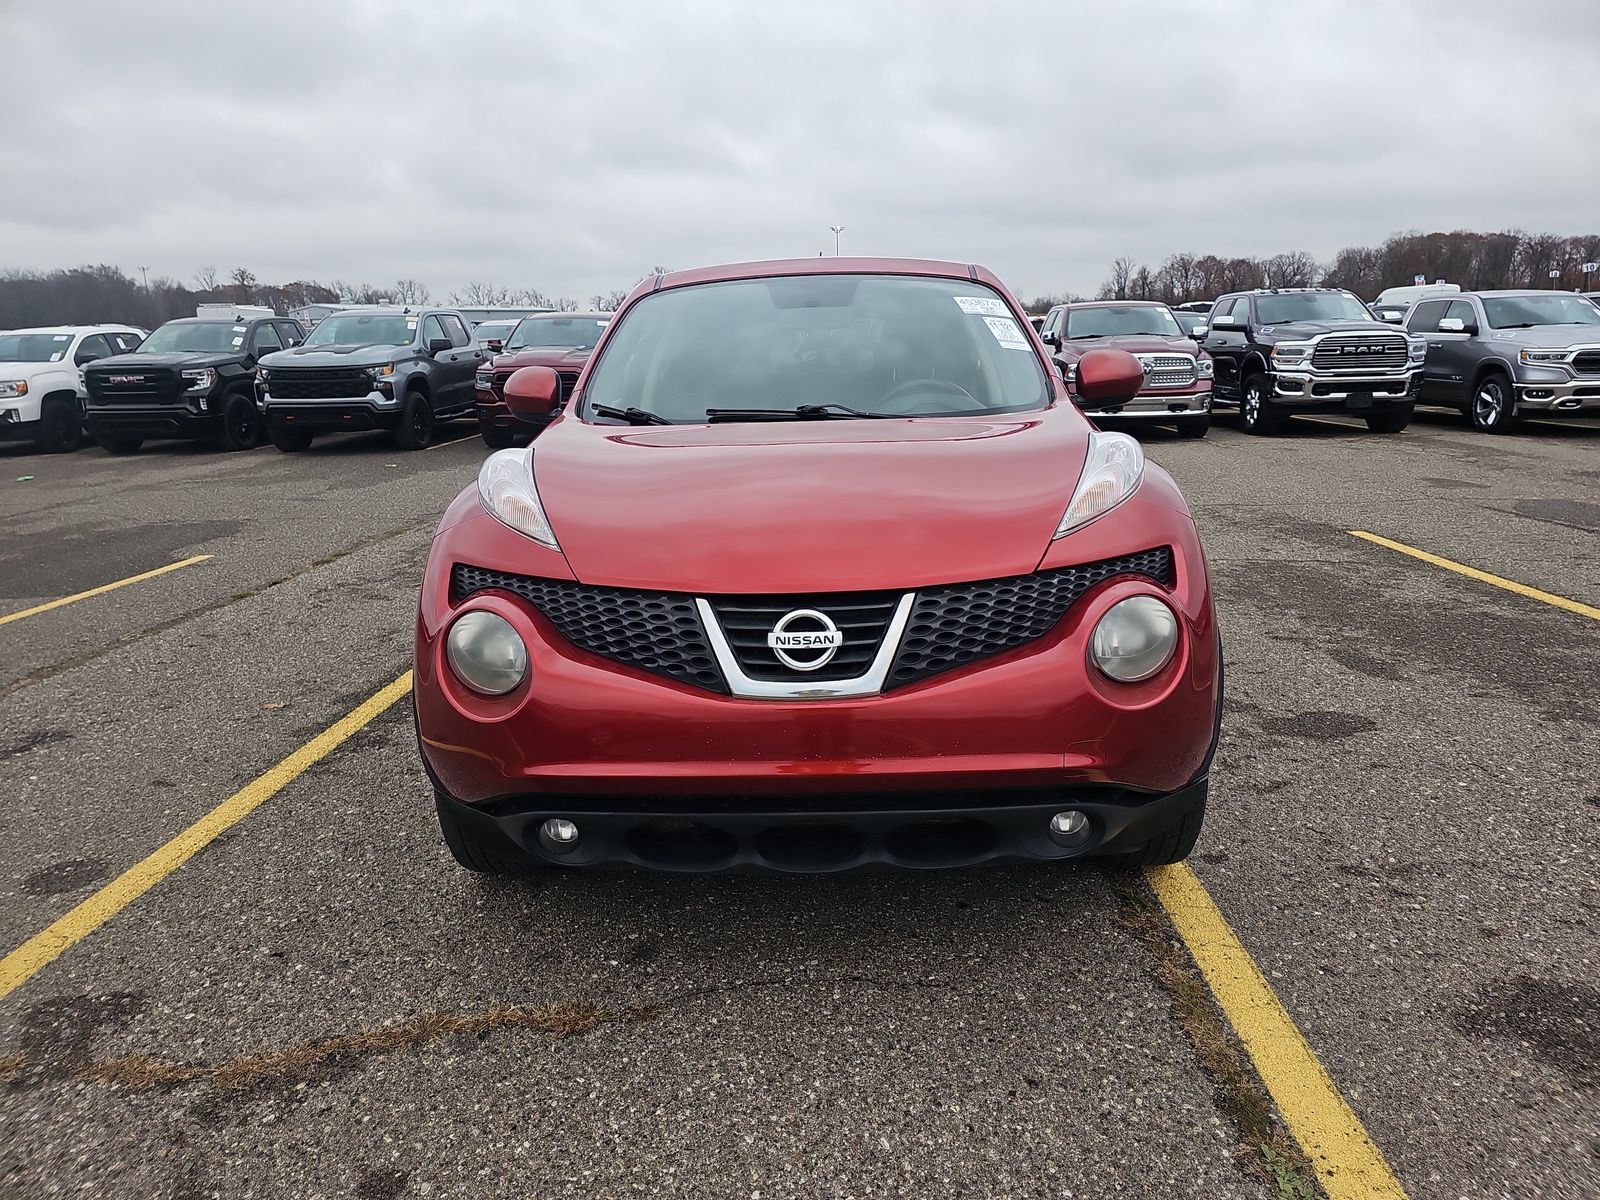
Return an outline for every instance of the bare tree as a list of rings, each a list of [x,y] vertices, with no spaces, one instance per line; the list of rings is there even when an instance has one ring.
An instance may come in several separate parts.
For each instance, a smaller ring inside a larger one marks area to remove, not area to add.
[[[409,278],[404,278],[396,281],[392,290],[395,300],[400,303],[411,305],[426,305],[430,299],[430,290],[425,284],[417,280]]]
[[[1111,294],[1106,298],[1123,299],[1128,298],[1129,286],[1135,270],[1135,262],[1129,257],[1123,256],[1118,258],[1113,262],[1111,275],[1107,282]]]
[[[219,280],[215,267],[205,266],[195,272],[194,278],[198,289],[202,291],[215,291],[219,285]]]
[[[256,300],[257,280],[253,273],[243,267],[237,267],[230,273],[229,280],[232,293],[231,299],[233,303],[244,304],[252,303]]]
[[[596,311],[609,312],[618,310],[629,294],[628,290],[618,289],[604,294],[598,294],[590,298],[591,308]]]
[[[1262,265],[1265,281],[1271,287],[1310,287],[1317,277],[1317,264],[1311,255],[1303,251],[1293,251],[1275,255],[1266,260]]]

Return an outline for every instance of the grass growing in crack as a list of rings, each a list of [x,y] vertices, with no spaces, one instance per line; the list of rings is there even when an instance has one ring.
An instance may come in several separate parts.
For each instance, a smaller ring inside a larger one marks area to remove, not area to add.
[[[1155,962],[1157,978],[1169,996],[1174,1017],[1195,1051],[1202,1066],[1217,1083],[1216,1107],[1235,1124],[1240,1136],[1239,1155],[1253,1175],[1277,1187],[1279,1200],[1311,1200],[1320,1194],[1311,1165],[1274,1117],[1270,1096],[1212,1000],[1208,986],[1159,906],[1132,880],[1121,873],[1107,873],[1121,901],[1120,921],[1144,944]]]
[[[280,1050],[242,1056],[212,1064],[164,1060],[136,1053],[102,1061],[66,1064],[77,1076],[130,1090],[198,1083],[225,1089],[239,1088],[268,1079],[301,1076],[319,1065],[386,1054],[430,1044],[451,1037],[483,1035],[497,1030],[524,1029],[564,1038],[589,1032],[602,1025],[647,1020],[652,1014],[648,1009],[634,1008],[613,1012],[583,1002],[563,1002],[546,1006],[495,1006],[478,1013],[433,1012],[397,1024],[319,1039]],[[21,1055],[0,1058],[0,1077],[15,1075],[42,1063]]]

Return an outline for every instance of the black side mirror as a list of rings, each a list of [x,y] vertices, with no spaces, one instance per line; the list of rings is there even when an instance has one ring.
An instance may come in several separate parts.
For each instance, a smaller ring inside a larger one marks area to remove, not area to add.
[[[1061,343],[1059,334],[1054,330],[1041,331],[1040,335],[1041,339],[1046,345],[1056,349],[1060,349]]]
[[[503,348],[503,340],[496,338],[490,338],[485,340],[485,347],[489,353],[497,354],[501,352]]]
[[[428,340],[425,350],[432,358],[451,349],[452,343],[449,338],[436,337]]]
[[[98,360],[103,356],[94,352],[90,352],[80,357],[76,361],[76,365],[81,367]]]

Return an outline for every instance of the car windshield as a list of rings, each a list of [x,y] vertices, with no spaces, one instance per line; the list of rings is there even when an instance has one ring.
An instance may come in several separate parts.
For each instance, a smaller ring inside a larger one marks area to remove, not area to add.
[[[1043,409],[1049,397],[1045,372],[1022,325],[998,294],[977,282],[896,276],[843,274],[776,277],[675,288],[648,295],[631,309],[606,345],[585,388],[586,413],[596,417],[595,406],[640,410],[659,422],[701,423],[714,408],[724,420],[751,409],[782,417],[804,406],[831,406],[835,415],[945,416]],[[824,416],[815,409],[794,416]]]
[[[1342,292],[1288,292],[1258,296],[1256,302],[1258,317],[1261,324],[1272,325],[1303,321],[1371,321],[1376,320],[1362,302],[1353,295]]]
[[[1185,335],[1170,310],[1163,306],[1149,305],[1129,305],[1125,306],[1097,306],[1069,310],[1067,320],[1067,339],[1135,335],[1152,335],[1166,337],[1180,337]]]
[[[1483,304],[1488,324],[1495,328],[1575,324],[1600,325],[1600,310],[1592,303],[1574,294],[1550,294],[1484,298]]]
[[[247,326],[229,321],[190,321],[186,322],[170,322],[156,329],[138,348],[134,353],[189,353],[230,352],[243,347]]]
[[[306,345],[409,345],[414,337],[418,318],[416,314],[386,313],[343,313],[330,315],[322,320],[306,340]]]
[[[593,348],[610,320],[604,318],[559,316],[555,317],[530,317],[518,322],[504,349],[511,350],[548,347]]]
[[[504,341],[509,333],[515,328],[515,322],[484,322],[475,327],[473,331],[473,337],[476,342],[481,344],[491,339]]]
[[[72,334],[28,333],[0,334],[0,362],[41,363],[60,362],[72,343]]]

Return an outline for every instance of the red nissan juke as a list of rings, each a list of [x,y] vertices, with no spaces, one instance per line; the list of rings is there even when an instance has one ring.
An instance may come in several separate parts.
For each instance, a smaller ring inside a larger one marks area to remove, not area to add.
[[[1018,303],[986,269],[944,262],[819,258],[694,270],[647,279],[610,322],[559,418],[528,448],[497,451],[445,513],[428,558],[417,619],[414,698],[419,739],[446,844],[463,867],[492,873],[614,864],[697,871],[759,869],[802,872],[1112,857],[1130,865],[1174,862],[1188,855],[1201,828],[1221,710],[1221,655],[1206,566],[1194,522],[1174,482],[1126,435],[1098,431],[1076,408]],[[1106,349],[1082,357],[1076,387],[1091,400],[1136,393],[1143,375],[1130,355]],[[537,422],[556,409],[560,383],[548,367],[527,366],[506,384],[511,411]]]

